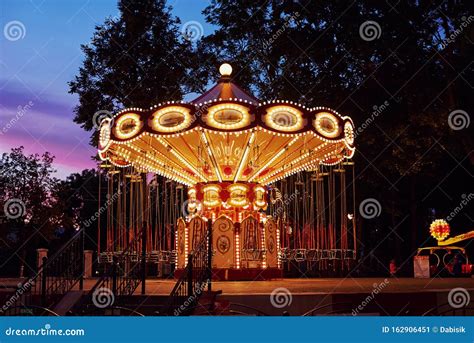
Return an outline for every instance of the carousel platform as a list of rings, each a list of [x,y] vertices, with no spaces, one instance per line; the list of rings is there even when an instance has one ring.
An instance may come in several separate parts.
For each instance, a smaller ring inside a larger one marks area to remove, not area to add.
[[[235,313],[255,315],[327,315],[338,314],[353,315],[358,306],[363,304],[363,310],[356,315],[423,315],[433,309],[443,308],[449,311],[453,310],[448,304],[448,293],[455,288],[464,288],[470,295],[471,303],[467,306],[467,310],[460,309],[462,313],[454,313],[448,312],[448,315],[474,315],[474,280],[470,278],[441,278],[425,279],[403,278],[323,278],[301,279],[282,279],[261,281],[213,281],[212,286],[214,291],[223,291],[218,297],[218,301],[229,304]],[[157,279],[146,279],[146,295],[141,295],[139,288],[132,297],[126,298],[126,306],[146,315],[154,315],[157,311],[166,301],[176,281],[172,279],[167,280]],[[21,280],[17,279],[0,279],[0,292],[7,292],[10,287],[14,287]],[[84,289],[85,293],[93,287],[96,282],[95,278],[84,280]],[[281,306],[272,304],[272,294],[276,291],[278,295],[273,295],[274,300],[278,296],[286,302]]]
[[[383,293],[432,292],[438,292],[448,291],[455,287],[462,287],[474,291],[474,279],[470,278],[443,278],[425,279],[403,278],[322,278],[300,279],[277,279],[262,281],[213,281],[213,289],[221,289],[224,295],[270,295],[275,288],[279,287],[283,287],[289,290],[293,296],[304,295],[347,294],[368,293],[372,292],[374,288],[374,284],[380,284],[387,280],[386,284],[382,291]],[[146,284],[147,294],[165,295],[169,294],[175,284],[175,280],[157,280],[149,279]],[[89,282],[89,279],[85,283],[86,290]]]
[[[275,288],[282,287],[288,289],[293,296],[306,295],[355,294],[372,292],[375,285],[384,284],[383,290],[379,293],[406,293],[447,292],[456,287],[461,287],[474,292],[474,278],[434,278],[426,279],[404,278],[312,278],[298,279],[276,278],[271,280],[259,281],[212,281],[213,289],[217,289],[222,290],[223,295],[270,295]],[[146,279],[146,294],[151,296],[156,295],[165,296],[169,294],[177,281],[174,279]],[[7,289],[14,288],[22,279],[14,278],[0,278],[0,291]],[[84,291],[88,291],[97,282],[96,278],[84,279]],[[137,295],[141,294],[139,288],[135,293]]]

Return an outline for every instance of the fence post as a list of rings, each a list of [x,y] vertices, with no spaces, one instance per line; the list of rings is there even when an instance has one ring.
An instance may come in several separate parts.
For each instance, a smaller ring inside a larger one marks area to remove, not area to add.
[[[92,277],[93,256],[94,252],[93,250],[84,250],[83,255],[84,253],[84,279],[88,279]]]
[[[147,232],[147,224],[145,221],[143,226],[142,233],[142,243],[141,274],[141,293],[143,296],[146,292],[146,262]]]
[[[208,285],[208,291],[211,292],[212,290],[212,261],[213,245],[212,224],[212,220],[208,219],[208,242],[207,261],[207,265]]]
[[[36,263],[37,271],[39,271],[42,265],[43,261],[43,257],[47,257],[48,255],[48,249],[42,248],[38,249],[37,250],[37,258]]]
[[[84,251],[84,232],[85,228],[81,229],[79,247],[80,245],[79,252],[81,266],[80,264],[80,272],[79,289],[82,290],[83,290],[83,286],[85,269],[85,263],[84,258],[85,260]]]
[[[47,263],[47,257],[43,257],[42,260],[42,264],[41,271],[42,269],[41,282],[41,303],[44,308],[46,305],[46,290],[47,284],[46,280],[47,276],[46,269],[47,271],[46,261]]]

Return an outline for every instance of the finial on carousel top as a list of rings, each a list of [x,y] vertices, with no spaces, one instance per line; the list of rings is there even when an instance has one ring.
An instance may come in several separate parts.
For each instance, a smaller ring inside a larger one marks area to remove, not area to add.
[[[232,71],[232,66],[228,63],[224,63],[220,65],[219,70],[220,73],[222,77],[229,77],[231,75]]]

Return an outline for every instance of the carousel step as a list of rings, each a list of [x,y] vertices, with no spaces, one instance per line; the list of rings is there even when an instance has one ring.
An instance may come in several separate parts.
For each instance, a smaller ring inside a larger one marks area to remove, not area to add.
[[[65,294],[63,298],[60,301],[55,307],[53,311],[59,315],[62,316],[66,315],[68,311],[72,309],[75,304],[81,299],[84,292],[82,291],[69,291],[69,292]]]
[[[196,307],[193,312],[193,315],[214,315],[215,313],[216,306],[217,302],[217,296],[222,294],[222,290],[217,290],[219,291],[209,291],[203,292],[201,296],[198,301],[198,303]]]

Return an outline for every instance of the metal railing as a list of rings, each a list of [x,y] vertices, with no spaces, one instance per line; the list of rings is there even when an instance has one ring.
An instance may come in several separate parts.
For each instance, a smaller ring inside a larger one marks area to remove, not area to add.
[[[196,307],[200,298],[206,287],[209,293],[212,289],[212,223],[209,219],[207,233],[201,240],[198,245],[188,256],[188,261],[183,273],[176,283],[170,295],[164,311],[163,315],[183,316],[191,314]]]
[[[453,307],[453,304],[448,303],[444,303],[436,306],[421,314],[421,316],[474,316],[474,301],[470,305],[468,302],[465,306],[457,307]]]
[[[36,315],[50,315],[49,311],[38,311],[38,309],[52,309],[62,298],[67,293],[71,290],[79,283],[79,289],[83,290],[84,258],[84,230],[81,229],[59,250],[49,258],[43,257],[42,264],[37,273],[31,278],[21,285],[7,301],[5,305],[6,309],[2,313],[6,315],[30,315],[32,310]]]
[[[125,296],[132,296],[140,284],[142,284],[141,293],[145,294],[145,288],[146,284],[145,280],[146,274],[146,225],[121,253],[113,256],[113,260],[111,265],[97,281],[91,289],[83,306],[87,307],[94,303],[94,297],[99,298],[104,289],[110,291],[114,295],[110,301],[109,306],[113,306],[120,302],[120,299]]]

